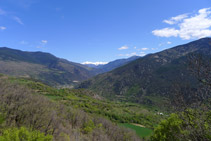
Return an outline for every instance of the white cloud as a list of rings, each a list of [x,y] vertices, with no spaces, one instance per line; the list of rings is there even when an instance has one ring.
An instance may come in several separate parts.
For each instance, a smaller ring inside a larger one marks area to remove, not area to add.
[[[177,30],[173,28],[163,28],[165,29],[157,30],[152,31],[153,34],[157,36],[164,37],[171,37],[172,36],[177,37],[179,33],[179,30]]]
[[[209,36],[211,36],[211,8],[203,8],[198,11],[197,14],[193,15],[194,14],[187,16],[186,14],[182,14],[185,15],[182,17],[181,15],[174,17],[173,17],[169,20],[174,19],[174,24],[178,27],[169,27],[161,29],[157,29],[151,32],[156,36],[165,37],[179,37],[182,39],[186,40],[190,39],[201,38]]]
[[[135,47],[134,45],[134,49],[137,49],[136,45]]]
[[[141,48],[141,50],[148,50],[148,48]]]
[[[137,56],[141,56],[142,57],[146,55],[145,53],[141,53]]]
[[[163,46],[167,44],[168,45],[173,43],[169,41],[166,41],[168,42],[164,42],[157,45],[160,47]],[[152,50],[153,50],[153,49],[152,48]],[[155,50],[155,49],[154,48],[154,50]]]
[[[145,56],[146,55],[145,52],[139,52],[141,53],[133,52],[132,53],[124,54],[120,54],[117,56],[123,56],[127,57],[136,56]]]
[[[2,26],[0,26],[0,30],[6,30],[6,27]]]
[[[109,62],[93,62],[87,61],[82,63],[83,64],[87,64],[100,65],[104,65],[108,63]]]
[[[41,43],[43,44],[47,44],[49,42],[46,40],[42,40]]]
[[[127,54],[125,55],[129,57],[132,56],[137,56],[137,53],[136,52],[132,52],[134,53]]]
[[[18,23],[22,25],[24,25],[24,24],[20,18],[16,16],[14,16],[13,19]]]
[[[117,49],[120,50],[125,50],[130,48],[127,46],[123,46]]]
[[[168,41],[167,44],[172,44],[172,42]]]
[[[129,57],[133,56],[137,56],[139,55],[135,52],[131,52],[133,53],[124,54],[120,54],[117,56],[122,56]]]
[[[44,48],[45,46],[48,42],[47,40],[42,40],[40,41],[38,46],[35,47],[37,48]]]
[[[168,20],[164,20],[163,22],[164,22],[171,25],[174,24],[175,24],[180,21],[189,16],[186,15],[188,14],[181,14],[183,15],[179,15],[175,17],[173,17]]]

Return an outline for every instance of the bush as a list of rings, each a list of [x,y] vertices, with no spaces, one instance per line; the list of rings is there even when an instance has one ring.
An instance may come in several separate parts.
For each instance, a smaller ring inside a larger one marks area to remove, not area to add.
[[[159,126],[155,128],[153,138],[152,136],[152,141],[162,140],[163,141],[172,140],[176,141],[178,140],[177,135],[182,133],[183,132],[181,128],[182,122],[182,120],[178,117],[179,116],[175,114],[171,114],[171,116],[166,120],[160,121],[162,122],[158,125]]]
[[[151,138],[152,141],[162,140],[163,141],[167,141],[172,140],[176,141],[183,140],[189,140],[193,141],[204,140],[211,140],[211,111],[201,113],[201,112],[197,110],[193,110],[189,109],[181,113],[175,114],[171,114],[171,116],[166,120],[162,121],[154,131],[154,135]]]
[[[30,131],[25,128],[26,127],[21,127],[20,129],[16,128],[12,128],[4,130],[1,136],[0,137],[0,141],[52,141],[53,137],[49,135],[46,135],[45,137],[44,133],[42,133],[38,131]]]

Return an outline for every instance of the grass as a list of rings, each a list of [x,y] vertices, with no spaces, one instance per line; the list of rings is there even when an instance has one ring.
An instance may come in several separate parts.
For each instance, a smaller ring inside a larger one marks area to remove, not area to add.
[[[30,79],[20,78],[9,77],[9,81],[23,85],[35,91],[36,95],[37,94],[43,95],[54,101],[56,101],[63,104],[67,106],[74,107],[84,111],[88,113],[93,114],[93,116],[102,116],[116,123],[135,123],[143,125],[148,128],[154,128],[154,125],[158,124],[163,117],[159,115],[156,115],[156,110],[150,107],[145,107],[144,105],[136,104],[137,103],[124,102],[110,101],[106,99],[102,98],[103,99],[95,99],[95,93],[91,91],[84,89],[57,89],[35,81]]]
[[[137,135],[141,137],[148,137],[152,135],[153,131],[151,129],[142,127],[127,123],[122,123],[118,125],[123,126],[131,129],[136,131]]]

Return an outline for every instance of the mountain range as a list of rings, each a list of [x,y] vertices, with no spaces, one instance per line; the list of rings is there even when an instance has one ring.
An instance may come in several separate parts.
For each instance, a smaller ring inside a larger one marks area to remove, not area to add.
[[[203,56],[207,56],[211,59],[211,38],[205,38],[195,41],[191,42],[187,44],[177,46],[154,54],[150,54],[136,60],[128,64],[118,68],[112,71],[102,74],[83,82],[79,86],[79,88],[85,88],[90,89],[95,91],[99,94],[107,98],[137,102],[146,102],[151,103],[154,99],[158,100],[157,96],[158,97],[167,98],[171,98],[171,89],[174,84],[178,83],[181,85],[190,83],[192,87],[196,86],[197,82],[195,78],[191,74],[188,69],[188,63],[190,54],[200,54]]]
[[[96,74],[100,74],[103,73],[108,72],[115,69],[119,67],[127,64],[141,57],[139,56],[133,56],[125,59],[119,59],[115,60],[103,65],[102,65],[86,64],[86,66],[93,68],[95,68],[95,72]]]
[[[174,83],[180,83],[180,85],[189,83],[193,86],[196,86],[197,81],[190,73],[187,66],[190,54],[200,54],[203,56],[211,56],[211,38],[203,38],[186,44],[177,46],[157,53],[147,55],[143,57],[134,56],[127,59],[121,59],[113,61],[105,65],[101,65],[96,67],[91,67],[59,58],[51,54],[42,52],[29,52],[12,49],[5,47],[0,48],[0,73],[15,76],[32,78],[43,82],[46,84],[53,86],[77,86],[77,88],[86,88],[97,92],[98,94],[107,98],[137,102],[147,102],[149,103],[153,101],[154,97],[170,97],[171,93],[171,88]]]
[[[80,82],[96,75],[102,73],[109,71],[115,68],[123,65],[137,58],[138,57],[134,57],[127,59],[122,59],[109,63],[106,65],[101,66],[98,68],[94,68],[83,65],[79,63],[71,62],[67,60],[60,58],[57,57],[49,53],[41,52],[28,52],[9,48],[5,47],[1,47],[3,48],[0,48],[0,73],[1,73],[14,76],[23,77],[27,77],[35,79],[43,82],[49,85],[54,86],[73,86],[79,82]]]
[[[78,63],[71,62],[64,59],[58,58],[51,54],[42,52],[28,52],[2,47],[4,48],[0,48],[0,73],[16,76],[23,77],[28,77],[43,81],[45,83],[54,86],[58,85],[73,84],[76,82],[84,80],[93,76],[94,75],[91,71],[92,69]]]

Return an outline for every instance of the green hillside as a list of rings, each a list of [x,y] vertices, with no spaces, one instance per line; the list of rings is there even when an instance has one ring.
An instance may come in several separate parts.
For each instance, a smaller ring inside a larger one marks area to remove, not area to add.
[[[30,138],[35,133],[39,133],[40,138],[52,139],[57,140],[96,140],[141,140],[135,133],[130,131],[125,128],[119,127],[117,124],[120,120],[104,115],[105,110],[100,113],[97,112],[104,109],[113,109],[108,106],[113,106],[116,104],[111,104],[107,101],[95,99],[92,93],[82,90],[56,89],[35,81],[28,79],[23,79],[5,76],[6,75],[0,75],[0,138],[11,138],[16,133],[21,135],[26,134],[23,138]],[[116,107],[124,113],[124,107]],[[6,136],[6,131],[10,133],[11,137]],[[159,118],[154,122],[158,123]],[[134,117],[128,117],[132,119]],[[90,104],[91,101],[93,105]]]
[[[94,75],[91,68],[89,68],[80,64],[68,61],[64,59],[58,58],[48,53],[40,52],[28,52],[2,47],[4,48],[0,48],[0,73],[15,76],[32,78],[40,80],[45,83],[52,86],[57,86],[66,85],[70,87],[80,81],[85,80],[89,78]]]
[[[83,89],[59,89],[53,88],[39,82],[36,82],[32,80],[23,78],[21,79],[19,78],[9,77],[8,80],[13,83],[17,83],[18,84],[23,85],[33,90],[38,94],[45,96],[48,98],[52,99],[52,100],[74,108],[79,109],[91,114],[99,116],[104,117],[116,123],[127,123],[129,122],[141,124],[147,127],[152,128],[157,124],[159,123],[160,119],[163,119],[163,116],[157,115],[155,114],[159,111],[165,109],[161,109],[158,107],[151,107],[143,105],[136,104],[134,103],[120,102],[110,101],[89,90]]]
[[[86,81],[82,82],[79,86],[79,88],[87,88],[96,92],[100,95],[110,99],[117,99],[123,101],[130,101],[149,105],[154,104],[158,106],[164,103],[168,103],[168,98],[172,97],[172,88],[174,84],[178,83],[182,86],[188,84],[193,88],[197,88],[198,84],[197,80],[193,77],[188,69],[188,64],[190,60],[189,56],[193,54],[200,54],[205,57],[207,56],[211,56],[211,38],[205,38],[187,44],[178,46],[164,51],[153,54],[151,54],[136,60],[126,65],[104,74],[99,75]]]

